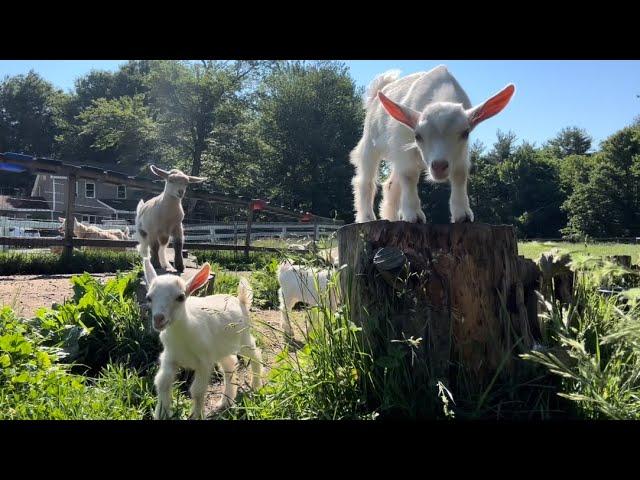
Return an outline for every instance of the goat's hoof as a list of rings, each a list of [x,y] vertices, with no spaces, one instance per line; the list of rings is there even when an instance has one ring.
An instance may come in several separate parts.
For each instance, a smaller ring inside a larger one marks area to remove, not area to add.
[[[426,223],[426,216],[422,210],[417,210],[415,211],[399,211],[397,215],[399,221],[404,221],[410,223]]]
[[[469,223],[474,222],[474,213],[468,208],[457,210],[452,212],[452,223]]]
[[[455,221],[454,223],[471,223],[473,222],[473,218],[468,215],[465,215],[465,216]]]

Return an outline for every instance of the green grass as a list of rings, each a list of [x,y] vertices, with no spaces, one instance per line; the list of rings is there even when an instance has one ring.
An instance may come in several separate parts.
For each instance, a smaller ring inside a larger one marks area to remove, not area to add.
[[[565,242],[518,242],[518,249],[519,254],[534,260],[542,253],[554,248],[558,248],[569,253],[589,254],[595,256],[620,255],[631,255],[633,264],[640,264],[640,244],[596,243],[598,244],[592,244]]]
[[[110,273],[122,270],[129,270],[140,262],[139,255],[136,251],[116,252],[105,250],[75,250],[70,258],[66,258],[61,255],[49,253],[22,253],[0,252],[0,275],[45,275],[81,273],[85,272],[94,273]]]
[[[638,261],[636,245],[588,245],[563,243],[553,244],[520,243],[521,252],[533,258],[555,246],[582,254],[573,256],[576,281],[573,304],[564,307],[553,301],[541,315],[543,337],[541,344],[519,356],[514,348],[517,368],[514,373],[498,372],[487,387],[478,393],[465,389],[466,373],[461,370],[454,385],[446,386],[431,377],[426,363],[414,354],[421,345],[417,339],[401,338],[385,318],[394,305],[382,306],[373,316],[383,342],[372,342],[353,321],[348,302],[332,313],[325,298],[321,304],[302,313],[312,326],[299,349],[288,348],[278,354],[262,390],[239,395],[237,405],[220,416],[230,419],[374,419],[378,417],[482,419],[640,419],[640,278],[625,269],[594,260],[590,255],[633,253]],[[153,384],[160,345],[156,334],[148,332],[134,298],[139,270],[101,284],[85,274],[71,279],[76,294],[72,300],[53,309],[42,309],[33,320],[18,319],[8,306],[0,311],[0,419],[150,419],[156,402]],[[276,256],[271,256],[251,278],[258,306],[274,305]],[[216,264],[216,293],[236,293],[238,275]],[[174,387],[175,418],[185,418],[191,405],[184,387]],[[596,288],[604,283],[622,285],[629,289],[621,296],[602,296]],[[424,368],[424,378],[416,383],[415,374]],[[300,256],[298,262],[311,261]]]

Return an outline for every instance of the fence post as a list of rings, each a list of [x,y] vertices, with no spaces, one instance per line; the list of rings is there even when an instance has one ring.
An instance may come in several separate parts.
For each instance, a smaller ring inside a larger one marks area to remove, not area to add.
[[[253,202],[250,202],[248,207],[247,224],[246,231],[245,248],[244,253],[247,258],[249,257],[249,251],[251,240],[251,228],[253,220]]]
[[[76,190],[76,176],[73,174],[69,174],[67,178],[67,190],[66,194],[65,217],[66,221],[65,226],[64,247],[63,252],[63,256],[71,256],[73,251],[73,233],[75,221],[73,216]]]

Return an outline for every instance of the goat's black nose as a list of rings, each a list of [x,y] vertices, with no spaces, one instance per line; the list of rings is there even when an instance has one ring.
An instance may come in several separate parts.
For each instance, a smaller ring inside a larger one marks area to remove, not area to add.
[[[432,162],[431,167],[435,172],[441,174],[445,172],[448,167],[448,161],[444,160],[437,160]]]

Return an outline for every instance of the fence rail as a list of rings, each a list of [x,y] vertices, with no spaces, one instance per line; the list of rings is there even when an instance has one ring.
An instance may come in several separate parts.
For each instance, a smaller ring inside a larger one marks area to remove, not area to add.
[[[278,239],[309,237],[321,237],[333,234],[341,226],[328,224],[304,224],[288,222],[272,222],[268,223],[253,223],[251,227],[251,240],[266,238],[280,238]],[[213,243],[220,241],[239,240],[245,238],[247,231],[246,223],[213,223],[209,224],[184,224],[185,241],[195,241]],[[21,219],[9,219],[5,217],[0,217],[0,236],[10,237],[11,231],[16,228],[43,231],[58,231],[60,223],[56,221]],[[125,226],[129,228],[130,235],[134,235],[136,231],[135,225],[129,225],[110,223],[108,224],[86,224],[96,226],[103,229],[118,229],[122,230]]]
[[[23,169],[41,173],[50,173],[67,177],[67,185],[65,199],[65,218],[72,219],[75,207],[76,180],[80,178],[91,179],[108,184],[125,185],[133,189],[157,192],[164,190],[164,182],[125,174],[92,166],[67,164],[61,161],[25,155],[10,152],[0,153],[0,161],[14,169]],[[308,225],[312,228],[313,241],[317,241],[322,229],[326,230],[329,225],[336,227],[343,222],[336,222],[330,218],[298,212],[275,206],[266,201],[229,195],[213,191],[206,185],[196,186],[189,189],[188,198],[228,205],[247,210],[247,220],[244,232],[245,240],[243,250],[248,257],[252,239],[268,236],[263,229],[253,232],[257,225],[253,225],[254,210],[267,212],[287,218],[293,218],[305,221],[309,221]],[[65,254],[70,254],[74,246],[81,244],[73,240],[73,222],[67,221],[63,244]],[[234,225],[234,234],[226,234],[216,235],[215,228],[209,230],[209,235],[197,236],[198,240],[207,239],[211,242],[224,239],[223,235],[236,239],[243,231]],[[193,239],[193,235],[189,235],[185,240]],[[3,231],[0,235],[7,235]],[[209,243],[209,249],[213,243]]]

